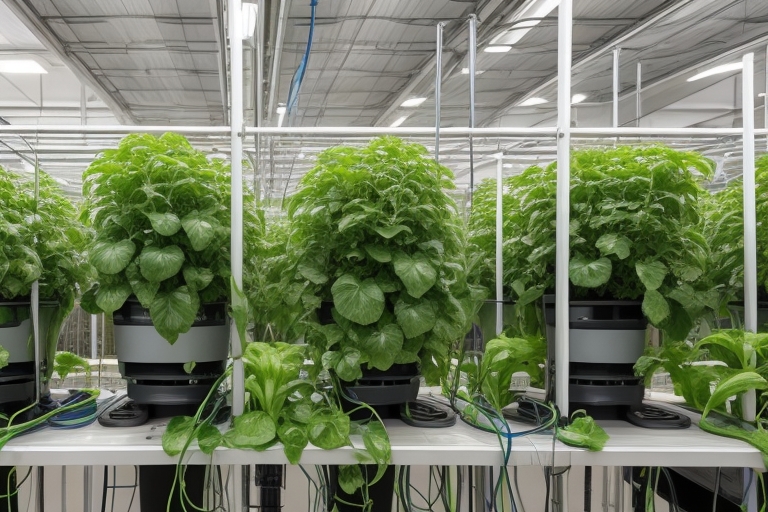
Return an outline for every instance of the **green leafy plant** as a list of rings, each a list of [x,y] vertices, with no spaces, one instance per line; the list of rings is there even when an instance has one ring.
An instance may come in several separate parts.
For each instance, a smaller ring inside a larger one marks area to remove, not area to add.
[[[61,326],[73,307],[76,296],[84,289],[89,287],[94,272],[83,253],[90,236],[89,231],[77,221],[77,210],[53,179],[42,171],[38,170],[38,193],[36,199],[34,179],[23,178],[0,167],[0,297],[7,300],[29,297],[33,281],[39,281],[39,294],[40,300],[54,303],[49,310],[49,328],[43,332],[46,351],[46,360],[52,363]],[[47,364],[44,378],[48,380],[53,370],[53,364]]]
[[[182,135],[167,133],[159,137],[146,134],[133,134],[124,138],[116,149],[106,150],[84,172],[83,193],[85,200],[82,219],[95,228],[96,236],[89,248],[90,260],[98,272],[98,283],[83,296],[83,307],[90,312],[115,312],[132,294],[148,310],[158,333],[172,344],[180,334],[188,331],[194,321],[201,303],[225,300],[229,297],[230,258],[229,254],[230,224],[230,175],[228,165],[222,160],[209,158],[202,152],[194,149]],[[244,216],[244,240],[252,237],[258,221],[249,206],[252,202],[246,193]]]
[[[700,230],[698,199],[703,192],[698,180],[712,176],[713,162],[695,153],[678,151],[662,146],[648,146],[574,151],[571,164],[571,220],[570,227],[571,255],[569,271],[572,298],[643,299],[643,311],[650,322],[665,331],[669,340],[685,339],[696,318],[708,308],[716,307],[718,293],[701,278],[707,270],[709,248]],[[554,163],[546,168],[533,167],[505,181],[506,194],[512,195],[509,212],[505,212],[504,277],[505,293],[517,301],[519,307],[534,303],[543,293],[554,290],[556,167]]]
[[[565,444],[577,447],[585,448],[591,451],[601,451],[604,447],[609,438],[608,434],[595,421],[592,417],[588,416],[584,410],[577,410],[572,413],[569,424],[561,428],[557,428],[557,438]]]
[[[743,300],[744,262],[743,192],[742,179],[730,181],[724,189],[707,195],[703,199],[703,231],[712,249],[708,277],[714,285],[719,287],[723,304],[735,300]],[[756,228],[757,242],[757,272],[758,298],[762,301],[768,301],[768,225],[763,221],[768,215],[768,154],[756,160],[755,171],[755,191],[757,222]]]
[[[60,352],[57,352],[55,357],[54,370],[62,381],[66,379],[68,375],[74,371],[81,371],[85,373],[86,378],[86,382],[90,382],[91,374],[91,368],[89,363],[85,359],[70,352],[64,351]]]
[[[446,360],[450,343],[465,335],[483,292],[468,283],[464,224],[453,200],[443,191],[454,187],[451,171],[428,157],[425,147],[385,136],[364,147],[336,147],[319,154],[316,166],[302,179],[288,206],[290,229],[287,247],[295,256],[290,271],[290,300],[311,310],[319,307],[322,300],[332,304],[333,324],[308,323],[306,339],[313,351],[313,358],[347,382],[362,377],[362,366],[387,371],[393,364],[420,363],[421,372],[429,382],[437,382],[447,369]]]

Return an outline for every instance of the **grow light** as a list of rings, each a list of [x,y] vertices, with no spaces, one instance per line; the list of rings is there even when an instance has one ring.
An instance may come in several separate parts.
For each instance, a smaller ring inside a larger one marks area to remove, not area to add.
[[[688,82],[692,82],[715,75],[729,72],[734,71],[741,70],[743,66],[743,62],[736,62],[715,67],[703,72],[697,74],[687,79]]]

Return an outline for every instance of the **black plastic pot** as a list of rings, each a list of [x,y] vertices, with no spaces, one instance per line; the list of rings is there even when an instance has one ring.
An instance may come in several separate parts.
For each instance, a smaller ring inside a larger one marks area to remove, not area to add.
[[[229,326],[225,303],[202,304],[197,319],[188,332],[180,334],[178,340],[172,345],[158,334],[146,309],[134,298],[130,298],[123,307],[113,313],[115,344],[120,372],[128,382],[127,394],[139,404],[174,405],[201,404],[214,382],[224,371],[229,348]],[[185,371],[184,363],[196,362],[191,374]]]
[[[642,303],[638,301],[603,300],[599,301],[570,301],[569,310],[569,410],[586,409],[591,416],[598,418],[622,417],[629,409],[640,407],[644,396],[644,386],[641,378],[634,375],[633,366],[644,351],[647,321],[642,312]],[[555,401],[555,295],[545,295],[543,301],[548,348],[547,399]]]

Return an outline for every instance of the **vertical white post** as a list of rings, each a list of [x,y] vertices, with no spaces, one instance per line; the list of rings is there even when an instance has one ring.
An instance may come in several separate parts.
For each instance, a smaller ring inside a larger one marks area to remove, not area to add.
[[[231,126],[231,271],[233,280],[236,286],[242,289],[243,253],[243,193],[242,170],[243,146],[243,68],[242,25],[240,19],[242,5],[241,0],[229,0],[228,7],[229,26],[231,91],[230,97],[231,105],[230,116]],[[243,364],[241,359],[242,347],[233,321],[230,328],[231,352],[233,359],[232,405],[233,415],[238,416],[243,413],[244,401],[244,381]]]
[[[33,338],[34,346],[35,370],[35,402],[39,401],[41,395],[42,377],[41,379],[42,361],[42,356],[40,343],[39,322],[39,281],[32,282],[31,293],[31,300],[30,309],[32,317]],[[53,360],[46,363],[53,364]]]
[[[556,338],[555,359],[556,371],[555,378],[556,402],[562,415],[569,415],[569,279],[568,274],[569,260],[570,170],[570,149],[572,33],[572,0],[561,0],[558,17],[558,128],[557,151],[556,234]]]
[[[766,47],[766,52],[764,65],[765,67],[765,76],[764,93],[765,95],[763,99],[764,107],[764,122],[763,127],[768,131],[768,47]],[[768,133],[766,136],[766,145],[768,150]]]
[[[469,49],[468,47],[469,56],[468,68],[469,72],[469,92],[470,96],[469,115],[469,128],[475,128],[475,90],[476,68],[477,34],[477,18],[475,14],[469,14]],[[470,159],[470,173],[469,177],[470,197],[470,209],[472,204],[474,191],[474,145],[473,136],[471,133],[469,137]]]
[[[642,115],[642,100],[641,96],[642,88],[642,64],[638,60],[636,67],[636,126],[640,128],[640,122]]]
[[[613,48],[613,65],[612,69],[613,73],[613,91],[612,114],[612,125],[614,128],[619,126],[619,90],[620,86],[619,77],[619,70],[620,62],[619,58],[621,49],[618,47]]]
[[[87,125],[87,100],[86,89],[85,85],[81,84],[80,95],[80,105],[81,125]]]
[[[755,188],[755,149],[754,126],[754,54],[750,53],[743,56],[742,88],[743,148],[744,240],[744,281],[745,319],[745,330],[753,332],[757,332],[757,281],[756,258],[756,221]],[[748,421],[754,421],[756,413],[756,398],[754,389],[743,396],[743,418]]]
[[[97,345],[98,347],[98,317],[95,313],[90,316],[90,324],[91,334],[90,338],[91,342],[91,359],[98,359]]]
[[[92,483],[93,475],[93,466],[85,466],[84,469],[83,506],[83,512],[92,512],[92,489],[93,481]]]
[[[442,54],[444,22],[439,22],[436,26],[436,66],[435,89],[435,159],[439,162],[440,147],[439,149],[441,113],[441,93],[442,71]]]
[[[503,153],[498,153],[497,158],[496,181],[497,181],[496,200],[496,254],[495,254],[496,268],[496,335],[500,334],[503,330],[503,303],[504,299],[503,294],[503,216]]]

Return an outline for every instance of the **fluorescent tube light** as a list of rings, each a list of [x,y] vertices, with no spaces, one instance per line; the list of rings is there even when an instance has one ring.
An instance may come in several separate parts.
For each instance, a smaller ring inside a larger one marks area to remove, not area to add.
[[[555,8],[559,6],[560,0],[534,0],[529,3],[520,13],[510,18],[506,23],[516,23],[513,28],[502,33],[495,37],[490,44],[496,44],[513,45],[519,42],[530,30],[541,22],[541,18],[543,18],[550,14]]]
[[[47,74],[47,72],[39,63],[34,60],[28,59],[18,59],[16,60],[0,60],[0,73],[31,74]]]
[[[492,45],[494,46],[489,46],[485,47],[483,51],[487,53],[504,53],[509,52],[512,48],[511,46],[501,45]]]
[[[735,62],[715,67],[703,72],[697,74],[687,79],[688,82],[691,82],[718,74],[726,73],[728,72],[740,70],[743,66],[743,62]]]
[[[407,116],[402,116],[400,117],[391,124],[390,127],[399,127],[409,116],[405,115]]]
[[[468,75],[469,73],[469,68],[466,67],[461,69],[461,74]],[[486,71],[484,70],[477,70],[476,68],[475,73],[476,76],[484,73]]]
[[[276,108],[276,112],[278,115],[278,122],[277,126],[282,127],[286,111],[286,106],[283,104],[278,104],[280,105]]]
[[[587,97],[585,94],[577,93],[572,96],[572,104],[575,104],[583,102]]]
[[[412,98],[404,101],[401,105],[401,107],[417,107],[421,105],[428,98],[424,97],[418,97],[416,98]]]
[[[248,39],[254,36],[255,32],[256,22],[258,14],[258,5],[254,3],[243,3],[241,7],[242,33],[242,39]]]
[[[522,107],[530,106],[534,106],[546,103],[549,101],[545,99],[537,97],[532,97],[525,100],[518,105]]]

